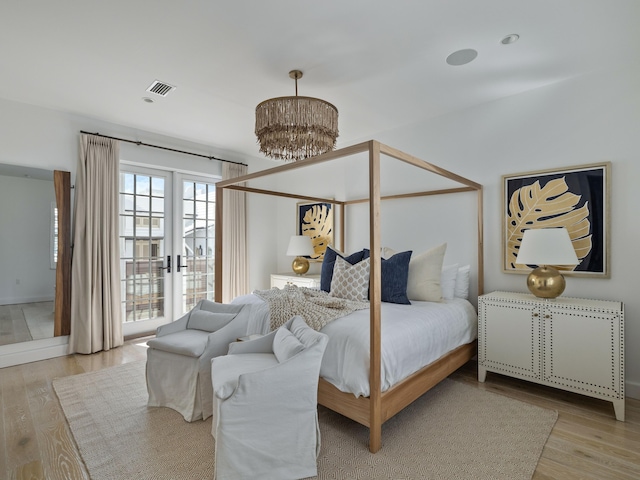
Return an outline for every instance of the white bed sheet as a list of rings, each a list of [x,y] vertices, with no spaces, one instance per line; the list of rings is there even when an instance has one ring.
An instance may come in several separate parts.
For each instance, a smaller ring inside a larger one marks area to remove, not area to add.
[[[412,305],[402,305],[383,302],[381,306],[381,336],[382,340],[381,371],[382,392],[459,346],[468,343],[477,338],[477,314],[471,303],[464,299],[454,298],[440,303],[412,301]],[[329,340],[322,362],[320,375],[343,392],[350,392],[357,396],[369,396],[369,353],[370,349],[369,326],[369,309],[357,311],[329,323],[321,331],[329,336]],[[249,326],[249,333],[267,333],[269,328],[268,311],[258,308],[263,314],[254,316]],[[267,304],[260,297],[252,294],[235,298],[231,303]]]

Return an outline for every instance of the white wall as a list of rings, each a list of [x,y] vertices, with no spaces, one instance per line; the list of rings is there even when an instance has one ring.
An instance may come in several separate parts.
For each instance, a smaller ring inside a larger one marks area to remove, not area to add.
[[[0,175],[0,305],[47,301],[53,300],[55,295],[55,269],[51,268],[50,244],[51,230],[51,205],[55,200],[53,181]]]

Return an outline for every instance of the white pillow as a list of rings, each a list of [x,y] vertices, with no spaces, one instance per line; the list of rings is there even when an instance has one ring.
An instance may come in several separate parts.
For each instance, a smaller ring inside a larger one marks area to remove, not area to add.
[[[454,296],[457,298],[469,299],[469,283],[470,265],[464,265],[466,266],[459,267],[456,279],[456,282],[454,292]]]
[[[337,256],[334,268],[329,296],[342,298],[355,301],[368,301],[368,296],[370,269],[370,257],[353,265],[348,262],[339,256]]]
[[[215,332],[230,322],[234,318],[236,317],[237,313],[216,313],[204,310],[192,310],[189,315],[187,326],[188,329],[196,329],[209,332]]]
[[[442,266],[447,244],[444,243],[420,254],[412,256],[409,267],[407,291],[407,295],[410,300],[439,302],[442,298],[442,290],[440,286]]]
[[[453,265],[444,266],[441,273],[441,284],[442,298],[447,299],[453,299],[455,290],[457,276],[458,274],[459,264],[451,264]]]
[[[279,363],[283,363],[284,362],[298,353],[304,350],[304,346],[290,330],[284,326],[282,326],[276,331],[273,342],[273,351]]]
[[[388,259],[397,253],[396,251],[389,247],[382,247],[381,250],[381,254],[382,258]]]

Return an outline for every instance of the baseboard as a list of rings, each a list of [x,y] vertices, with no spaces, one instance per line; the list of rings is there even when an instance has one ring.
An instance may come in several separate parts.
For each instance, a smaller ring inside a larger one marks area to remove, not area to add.
[[[640,382],[636,382],[626,381],[625,384],[625,396],[630,398],[639,399],[640,401]]]
[[[10,298],[0,298],[0,305],[13,305],[17,304],[38,303],[45,302],[54,301],[54,297],[47,295],[44,296],[40,295],[38,296],[12,297]]]
[[[14,344],[4,345],[0,347],[0,368],[23,364],[68,355],[68,336],[56,337]]]

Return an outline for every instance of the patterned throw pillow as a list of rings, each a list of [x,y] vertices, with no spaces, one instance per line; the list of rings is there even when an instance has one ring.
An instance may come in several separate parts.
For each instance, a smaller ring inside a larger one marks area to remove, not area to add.
[[[351,265],[358,263],[369,256],[367,249],[352,253],[351,255],[346,256],[336,251],[330,246],[328,246],[325,252],[321,270],[321,290],[328,292],[331,290],[331,285],[335,262],[337,257],[345,258]]]
[[[342,298],[355,301],[368,301],[368,294],[370,270],[370,259],[368,258],[354,265],[352,265],[341,257],[336,258],[332,279],[330,296]]]

